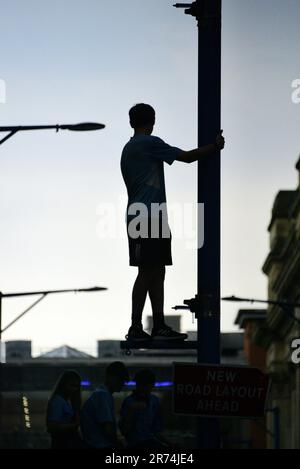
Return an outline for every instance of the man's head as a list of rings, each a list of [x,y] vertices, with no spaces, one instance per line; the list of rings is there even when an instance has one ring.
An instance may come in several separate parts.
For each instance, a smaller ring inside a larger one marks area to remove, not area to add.
[[[106,368],[105,380],[107,385],[111,392],[111,393],[116,392],[120,392],[124,384],[128,379],[129,375],[127,370],[125,366],[122,362],[117,361],[112,363]]]
[[[144,133],[147,135],[151,135],[155,122],[155,111],[152,106],[143,103],[139,103],[132,107],[129,112],[130,126],[137,132]]]
[[[155,384],[155,376],[153,372],[151,370],[147,369],[143,369],[143,370],[138,371],[135,376],[136,388],[136,392],[140,395],[144,396],[145,397],[149,396]]]

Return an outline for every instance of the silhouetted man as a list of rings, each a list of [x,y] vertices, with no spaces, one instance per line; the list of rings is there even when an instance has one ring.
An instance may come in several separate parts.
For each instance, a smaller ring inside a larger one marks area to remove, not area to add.
[[[164,323],[164,291],[165,265],[172,265],[171,244],[171,233],[168,225],[163,162],[171,165],[175,160],[185,163],[191,163],[203,157],[214,153],[224,148],[225,143],[221,131],[214,143],[189,151],[184,151],[176,147],[172,147],[159,138],[151,135],[155,122],[155,111],[150,105],[141,103],[131,108],[129,112],[130,124],[134,130],[134,134],[123,150],[121,160],[121,170],[128,194],[128,203],[126,216],[129,247],[129,263],[133,266],[138,266],[138,275],[134,284],[132,295],[132,324],[128,332],[127,339],[136,341],[152,339],[159,340],[171,340],[186,339],[187,335],[174,331]],[[147,294],[149,292],[153,316],[153,328],[151,338],[142,328],[142,314]]]
[[[126,380],[128,380],[128,371],[123,363],[117,361],[112,363],[106,368],[105,379],[105,384],[101,385],[97,390],[92,393],[83,406],[81,413],[81,427],[84,439],[88,448],[92,448],[105,450],[109,450],[118,447],[117,434],[117,428],[114,408],[113,393],[120,392]]]
[[[155,385],[155,375],[150,369],[142,369],[135,374],[136,389],[130,395],[125,398],[121,406],[120,415],[119,427],[126,440],[128,448],[139,450],[166,450],[171,448],[171,443],[163,436],[162,432],[163,428],[161,403],[159,399],[152,391]]]

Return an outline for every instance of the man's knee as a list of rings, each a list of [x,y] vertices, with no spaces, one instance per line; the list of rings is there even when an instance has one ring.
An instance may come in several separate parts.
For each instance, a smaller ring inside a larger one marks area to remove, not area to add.
[[[158,279],[164,279],[165,275],[165,266],[143,266],[139,267],[139,275],[149,280]]]

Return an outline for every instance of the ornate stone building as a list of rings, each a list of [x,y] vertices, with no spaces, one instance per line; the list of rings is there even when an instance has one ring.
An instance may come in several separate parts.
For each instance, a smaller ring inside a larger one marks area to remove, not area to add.
[[[275,304],[268,307],[265,321],[255,322],[251,335],[253,341],[266,350],[266,370],[272,378],[272,384],[270,394],[269,410],[267,414],[267,427],[273,431],[273,437],[268,438],[268,447],[272,449],[274,442],[274,431],[280,448],[300,449],[300,366],[293,363],[291,358],[292,354],[291,342],[295,338],[300,338],[300,315],[300,308],[290,309]],[[297,189],[280,191],[276,196],[273,207],[271,221],[268,228],[270,235],[270,251],[263,266],[263,271],[268,277],[268,295],[270,300],[300,303],[300,158],[295,168],[299,171],[299,184]],[[277,419],[274,425],[274,415]]]

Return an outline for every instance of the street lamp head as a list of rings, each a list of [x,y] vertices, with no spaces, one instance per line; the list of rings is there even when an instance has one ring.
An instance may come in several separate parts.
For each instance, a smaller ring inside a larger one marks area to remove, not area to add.
[[[85,122],[87,123],[82,123],[71,125],[62,125],[58,126],[59,128],[63,130],[78,131],[89,131],[100,130],[105,128],[105,125],[103,124],[91,122]]]
[[[223,297],[222,300],[224,301],[235,302],[239,302],[242,300],[239,298],[234,296],[230,296],[228,297]]]

